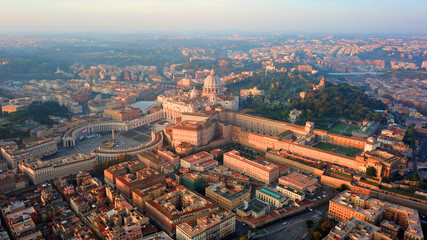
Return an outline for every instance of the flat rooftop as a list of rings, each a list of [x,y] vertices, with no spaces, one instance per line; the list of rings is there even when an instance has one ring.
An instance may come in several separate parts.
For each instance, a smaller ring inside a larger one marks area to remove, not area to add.
[[[255,198],[251,200],[246,204],[241,205],[238,209],[244,212],[248,212],[252,211],[258,213],[262,211],[267,207],[270,205],[258,199]]]
[[[194,163],[201,161],[203,161],[205,159],[213,158],[213,155],[206,152],[207,151],[204,151],[197,153],[183,158],[180,160],[185,161],[191,164]]]
[[[24,163],[28,166],[35,170],[43,168],[52,166],[53,167],[57,167],[69,164],[71,164],[95,158],[90,156],[78,153],[72,155],[61,157],[46,161],[37,160],[37,161],[29,163]]]
[[[208,187],[209,190],[227,199],[228,200],[232,201],[250,192],[250,187],[247,185],[243,186],[245,187],[240,190],[237,190],[230,188],[225,187],[224,185],[220,183],[217,183],[213,185]]]
[[[276,165],[266,161],[261,161],[257,162],[249,160],[242,156],[239,155],[241,154],[237,151],[235,149],[224,154],[226,156],[228,156],[253,166],[254,167],[270,172],[274,170],[278,169],[280,168]]]
[[[283,198],[283,196],[277,193],[276,193],[273,191],[266,188],[261,188],[257,190],[260,191],[277,199],[279,199]]]

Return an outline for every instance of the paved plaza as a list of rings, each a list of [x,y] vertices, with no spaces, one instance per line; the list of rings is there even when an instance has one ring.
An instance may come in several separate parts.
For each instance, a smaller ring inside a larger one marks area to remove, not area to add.
[[[135,147],[141,144],[145,144],[151,141],[151,131],[161,131],[165,127],[169,125],[170,123],[166,121],[160,121],[155,123],[144,126],[139,127],[126,132],[121,132],[115,131],[115,138],[118,144],[112,149],[124,149],[130,147]],[[63,147],[62,144],[59,147],[57,153],[46,158],[43,160],[46,160],[69,155],[79,153],[89,155],[93,149],[98,149],[104,141],[106,141],[112,138],[112,132],[102,132],[100,133],[91,134],[87,135],[91,138],[85,138],[81,140],[78,140],[77,144],[73,147]]]

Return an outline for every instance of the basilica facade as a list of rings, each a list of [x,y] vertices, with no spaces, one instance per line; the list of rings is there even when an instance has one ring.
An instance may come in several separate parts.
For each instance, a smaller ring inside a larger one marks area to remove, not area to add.
[[[238,110],[239,106],[239,97],[234,95],[227,91],[220,79],[215,73],[214,69],[212,69],[210,75],[205,79],[202,91],[193,88],[191,91],[179,89],[168,91],[158,96],[157,101],[163,103],[164,118],[171,120],[176,121],[182,117],[182,113],[189,112],[187,113],[202,112],[209,106],[220,106],[225,109]]]

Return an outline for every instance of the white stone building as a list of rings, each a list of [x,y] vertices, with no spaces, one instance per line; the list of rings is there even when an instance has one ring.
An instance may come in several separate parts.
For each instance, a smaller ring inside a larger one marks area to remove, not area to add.
[[[202,111],[204,109],[209,106],[220,105],[226,109],[238,110],[239,106],[239,97],[234,95],[227,91],[220,79],[215,73],[213,68],[210,75],[204,80],[203,90],[201,91],[194,88],[190,91],[186,91],[181,89],[168,91],[163,94],[158,96],[157,101],[163,103],[164,118],[175,121],[179,118],[181,118],[182,114],[186,112],[190,113]]]
[[[54,159],[48,161],[44,161],[38,160],[32,163],[24,163],[19,166],[21,171],[25,173],[33,184],[37,184],[61,177],[63,177],[79,173],[81,171],[88,171],[93,170],[93,166],[97,163],[95,156],[89,156],[82,154],[75,154],[67,156]]]

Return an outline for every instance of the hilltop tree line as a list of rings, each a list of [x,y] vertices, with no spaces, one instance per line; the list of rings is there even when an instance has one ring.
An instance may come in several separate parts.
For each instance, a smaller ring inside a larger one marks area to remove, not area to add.
[[[240,105],[241,109],[251,109],[248,113],[259,116],[284,121],[288,120],[289,114],[292,109],[302,110],[302,114],[298,119],[297,124],[302,124],[306,121],[316,121],[320,119],[343,118],[357,121],[361,121],[365,119],[378,121],[383,117],[381,113],[374,112],[374,110],[383,110],[387,107],[381,101],[369,98],[361,88],[351,86],[348,84],[340,84],[336,86],[327,86],[326,88],[310,92],[307,94],[305,99],[294,97],[296,92],[302,91],[313,80],[309,80],[301,85],[301,80],[297,86],[293,86],[295,79],[291,79],[279,83],[269,88],[265,82],[269,82],[271,85],[272,80],[259,79],[244,86],[251,87],[256,86],[260,89],[266,89],[266,96],[249,96],[247,99],[241,100]]]
[[[20,110],[12,113],[8,116],[7,120],[12,123],[18,124],[30,120],[37,122],[44,125],[53,125],[54,121],[48,117],[51,115],[59,117],[63,117],[70,118],[70,113],[68,109],[65,105],[61,105],[57,102],[53,101],[39,102],[41,101],[34,101],[28,106],[24,110]]]
[[[54,62],[50,59],[46,59],[37,57],[31,57],[25,58],[13,57],[9,59],[9,64],[0,65],[0,81],[5,79],[12,80],[20,80],[24,79],[28,80],[33,79],[55,79],[59,76],[55,74],[58,65],[63,69],[67,69],[68,65],[63,62]]]
[[[266,77],[264,73],[255,73],[253,77],[228,85],[227,88],[233,92],[238,95],[241,88],[242,89],[247,89],[251,88],[256,87],[261,90],[265,90],[265,96],[271,101],[277,100],[282,101],[287,101],[291,97],[300,93],[298,92],[309,90],[312,84],[319,82],[309,74],[296,73],[278,72],[274,72],[272,73],[268,73]]]
[[[273,73],[268,73],[266,77],[264,73],[255,73],[253,77],[228,85],[227,88],[235,94],[239,95],[239,89],[247,89],[255,87],[261,90],[264,90],[265,96],[250,96],[240,101],[240,109],[250,109],[249,114],[255,115],[277,120],[286,120],[290,111],[288,104],[289,99],[299,94],[299,92],[311,89],[311,84],[317,84],[318,81],[310,74],[279,72],[275,72]]]
[[[292,101],[290,105],[291,109],[295,108],[302,111],[301,119],[302,121],[319,119],[324,118],[344,118],[357,121],[360,121],[364,119],[377,120],[381,117],[381,113],[374,113],[373,110],[383,110],[387,107],[381,101],[370,98],[363,92],[363,89],[351,86],[348,84],[340,84],[338,85],[329,87],[308,93],[305,99],[297,99]]]

